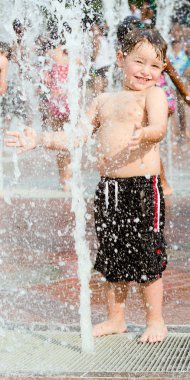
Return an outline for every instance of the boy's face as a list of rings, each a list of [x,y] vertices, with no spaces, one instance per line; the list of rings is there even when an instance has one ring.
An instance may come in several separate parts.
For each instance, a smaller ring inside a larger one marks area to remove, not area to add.
[[[129,88],[136,91],[141,91],[146,89],[155,85],[159,78],[165,66],[160,56],[156,52],[154,48],[148,41],[144,41],[137,44],[131,52],[125,56],[121,51],[118,52],[117,57],[118,61],[118,65],[122,68],[124,76],[124,87]]]

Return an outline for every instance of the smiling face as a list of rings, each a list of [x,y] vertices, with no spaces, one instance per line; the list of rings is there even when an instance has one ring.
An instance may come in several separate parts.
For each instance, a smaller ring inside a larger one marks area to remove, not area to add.
[[[118,65],[122,68],[124,76],[124,88],[126,89],[128,88],[137,91],[141,91],[146,89],[155,85],[159,78],[165,66],[161,57],[161,53],[157,53],[153,45],[152,45],[146,40],[137,44],[131,52],[127,54],[119,51],[117,55],[118,61]]]

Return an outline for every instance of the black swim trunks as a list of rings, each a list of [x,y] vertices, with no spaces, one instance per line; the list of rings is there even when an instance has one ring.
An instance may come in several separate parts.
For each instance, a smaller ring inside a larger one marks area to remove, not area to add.
[[[103,274],[107,281],[113,282],[126,281],[135,281],[141,283],[146,283],[161,278],[167,264],[166,245],[163,233],[165,221],[165,206],[163,197],[163,193],[160,182],[160,176],[120,178],[115,179],[103,177],[97,186],[94,203],[95,225],[99,246],[95,264],[95,269]]]

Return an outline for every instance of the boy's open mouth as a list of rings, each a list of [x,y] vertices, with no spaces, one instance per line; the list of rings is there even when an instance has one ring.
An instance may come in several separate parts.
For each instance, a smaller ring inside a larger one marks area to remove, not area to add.
[[[135,76],[135,77],[138,81],[142,83],[146,83],[152,79],[148,78],[147,78]]]

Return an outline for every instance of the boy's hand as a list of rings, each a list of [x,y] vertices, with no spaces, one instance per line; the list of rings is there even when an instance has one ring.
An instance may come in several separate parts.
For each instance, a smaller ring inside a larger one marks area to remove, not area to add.
[[[8,147],[19,147],[19,149],[17,151],[18,154],[22,153],[28,150],[31,150],[35,148],[37,144],[37,135],[36,131],[32,128],[28,127],[26,127],[23,132],[15,131],[8,131],[7,130],[6,135],[11,136],[4,139],[5,145]]]
[[[129,150],[132,151],[139,149],[140,144],[142,141],[144,137],[144,129],[140,123],[139,125],[135,125],[135,127],[131,140],[129,142],[128,147],[129,145]]]

